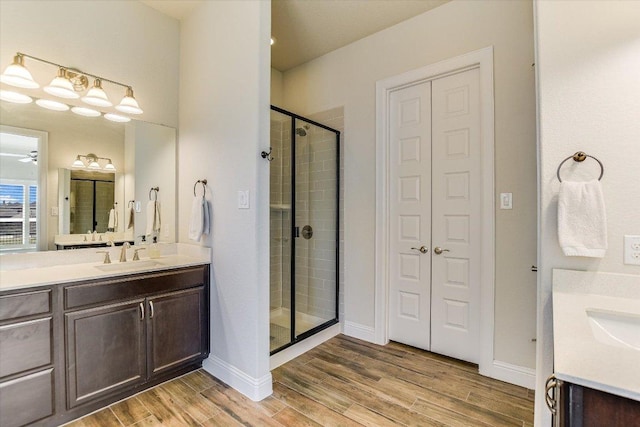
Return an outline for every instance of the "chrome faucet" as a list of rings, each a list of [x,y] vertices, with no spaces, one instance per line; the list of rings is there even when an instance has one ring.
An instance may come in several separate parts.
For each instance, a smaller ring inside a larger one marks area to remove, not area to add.
[[[131,248],[129,242],[124,242],[124,245],[123,243],[121,251],[120,256],[120,262],[127,262],[126,253],[127,249]]]

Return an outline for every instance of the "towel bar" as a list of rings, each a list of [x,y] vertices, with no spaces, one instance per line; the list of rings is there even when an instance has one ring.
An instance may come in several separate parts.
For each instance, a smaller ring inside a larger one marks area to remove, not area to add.
[[[593,159],[600,165],[601,171],[598,181],[602,179],[604,172],[604,167],[601,161],[595,157],[587,154],[581,151],[577,151],[574,155],[569,156],[562,161],[559,165],[557,169],[557,177],[559,182],[563,182],[560,176],[560,170],[563,164],[570,159],[572,159],[576,162],[582,162],[588,157]]]

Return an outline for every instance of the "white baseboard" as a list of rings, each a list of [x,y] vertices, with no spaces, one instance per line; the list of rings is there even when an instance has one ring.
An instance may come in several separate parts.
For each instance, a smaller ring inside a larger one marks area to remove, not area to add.
[[[236,367],[211,354],[203,363],[203,369],[209,373],[254,401],[259,401],[271,395],[272,393],[272,377],[270,372],[259,378],[255,378],[247,374]]]
[[[343,333],[348,336],[366,341],[372,343],[376,343],[376,337],[375,328],[352,322],[346,321],[345,320]]]
[[[494,360],[492,365],[487,369],[480,369],[480,374],[499,380],[530,389],[535,389],[536,377],[535,369],[515,365],[500,361]]]
[[[270,357],[270,369],[272,370],[312,349],[333,337],[339,335],[341,331],[340,324],[335,324],[305,339],[294,345],[276,353]]]

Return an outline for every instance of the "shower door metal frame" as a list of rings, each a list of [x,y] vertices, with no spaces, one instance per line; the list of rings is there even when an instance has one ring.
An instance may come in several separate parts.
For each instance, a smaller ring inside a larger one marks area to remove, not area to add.
[[[290,141],[291,147],[291,211],[290,216],[291,220],[290,253],[290,319],[291,330],[289,342],[271,351],[270,355],[277,353],[339,322],[339,273],[340,269],[339,256],[340,212],[340,154],[341,132],[325,125],[278,107],[271,105],[271,110],[291,117],[291,137]],[[335,133],[336,137],[336,212],[335,255],[336,259],[335,284],[335,317],[301,334],[296,337],[295,294],[296,289],[295,272],[296,228],[295,181],[296,163],[295,159],[296,141],[296,120],[301,120],[307,123]]]

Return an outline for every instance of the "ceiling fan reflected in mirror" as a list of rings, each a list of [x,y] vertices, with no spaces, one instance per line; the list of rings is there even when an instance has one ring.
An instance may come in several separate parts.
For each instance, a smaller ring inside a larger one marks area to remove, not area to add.
[[[28,155],[18,160],[21,162],[26,163],[32,162],[32,163],[37,165],[37,162],[38,152],[34,150],[35,151],[31,151]]]

